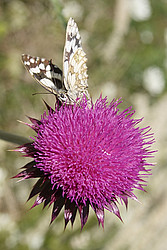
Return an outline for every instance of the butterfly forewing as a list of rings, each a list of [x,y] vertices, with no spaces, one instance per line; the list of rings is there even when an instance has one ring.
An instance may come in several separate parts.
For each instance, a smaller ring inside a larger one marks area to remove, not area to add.
[[[24,55],[23,53],[22,57],[22,61],[24,65],[31,75],[46,89],[52,93],[57,94],[58,90],[63,88],[62,77],[62,72],[56,65],[52,64],[52,61],[50,60],[44,59],[46,58],[33,57],[29,55]]]
[[[77,25],[72,18],[70,18],[67,25],[66,38],[64,50],[63,61],[63,75],[61,70],[49,60],[42,58],[37,57],[33,57],[29,55],[22,55],[22,60],[26,68],[33,77],[46,89],[57,96],[57,97],[61,102],[65,102],[68,104],[73,104],[84,95],[90,100],[90,97],[88,92],[88,88],[87,77],[88,79],[86,62],[87,60],[86,55],[82,48],[81,43],[81,38],[78,29]]]
[[[67,25],[66,34],[66,39],[64,48],[63,63],[63,72],[65,80],[67,84],[66,88],[70,88],[70,86],[68,86],[68,82],[67,81],[69,68],[70,62],[74,54],[77,50],[77,49],[81,47],[81,38],[78,29],[77,25],[72,18],[70,18]]]

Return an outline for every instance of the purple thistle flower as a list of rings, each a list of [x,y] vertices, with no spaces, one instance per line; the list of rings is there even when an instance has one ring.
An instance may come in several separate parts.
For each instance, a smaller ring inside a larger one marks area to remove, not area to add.
[[[80,216],[82,229],[88,219],[89,211],[89,207],[92,207],[97,217],[99,224],[104,225],[104,209],[111,211],[121,219],[120,213],[117,205],[119,200],[125,203],[127,208],[128,198],[137,199],[133,192],[135,188],[144,191],[143,186],[146,186],[146,182],[143,178],[147,177],[150,173],[150,168],[153,164],[147,162],[147,158],[153,157],[154,151],[150,150],[151,145],[154,141],[153,135],[150,131],[150,127],[140,128],[138,126],[142,119],[132,119],[134,112],[130,107],[121,112],[117,106],[122,102],[113,100],[108,106],[107,99],[100,97],[95,104],[91,104],[91,108],[89,108],[86,98],[83,98],[79,105],[75,104],[72,106],[64,105],[59,108],[57,103],[54,111],[48,105],[49,114],[43,113],[40,121],[30,117],[32,124],[28,124],[37,134],[31,143],[25,144],[16,149],[24,154],[24,156],[33,158],[34,160],[24,166],[24,170],[14,177],[23,179],[34,178],[39,178],[32,190],[30,194],[29,199],[38,194],[33,207],[43,202],[45,207],[53,203],[52,223],[65,205],[64,211],[65,227],[70,220],[73,225],[78,209]]]

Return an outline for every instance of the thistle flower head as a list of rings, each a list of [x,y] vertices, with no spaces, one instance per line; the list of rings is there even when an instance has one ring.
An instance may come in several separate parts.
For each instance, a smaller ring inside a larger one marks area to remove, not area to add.
[[[103,226],[104,222],[104,209],[111,211],[121,219],[117,204],[120,199],[127,207],[128,198],[137,199],[133,192],[135,188],[142,190],[146,184],[144,178],[150,174],[150,168],[151,164],[147,162],[147,158],[152,157],[153,152],[150,147],[154,140],[149,127],[141,128],[138,125],[142,119],[132,119],[134,112],[131,107],[121,112],[118,107],[121,101],[113,101],[108,105],[106,98],[101,97],[89,108],[86,98],[83,98],[79,105],[75,104],[72,106],[64,105],[59,108],[56,106],[55,111],[49,108],[49,113],[44,113],[39,121],[30,117],[32,125],[28,124],[38,133],[31,142],[18,148],[24,155],[33,159],[31,162],[24,166],[24,170],[14,177],[25,179],[39,177],[30,194],[29,199],[38,194],[34,206],[44,203],[44,207],[53,203],[52,221],[56,218],[64,205],[64,209],[65,227],[70,220],[73,225],[78,209],[81,221],[81,228],[85,225],[89,212],[89,207],[92,207],[100,224]]]

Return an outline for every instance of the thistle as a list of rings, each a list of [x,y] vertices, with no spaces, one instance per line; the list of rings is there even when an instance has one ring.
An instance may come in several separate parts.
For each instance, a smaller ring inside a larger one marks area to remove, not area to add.
[[[122,100],[113,100],[109,105],[106,98],[100,97],[95,104],[88,105],[88,100],[84,97],[79,104],[56,106],[54,111],[48,105],[48,115],[45,111],[40,120],[29,118],[32,124],[28,124],[37,134],[30,143],[25,144],[16,149],[33,160],[23,167],[23,170],[13,178],[22,178],[22,180],[30,178],[39,178],[31,192],[28,200],[37,195],[33,208],[42,203],[44,207],[53,205],[51,223],[55,220],[64,206],[64,210],[65,228],[70,220],[73,226],[78,210],[81,222],[81,230],[87,221],[90,207],[94,210],[99,223],[104,227],[104,210],[106,209],[112,212],[121,219],[118,204],[120,200],[127,208],[129,198],[137,200],[137,198],[134,194],[135,189],[143,190],[146,185],[146,177],[150,176],[150,171],[153,164],[149,163],[147,159],[153,156],[154,151],[150,148],[154,142],[154,138],[150,127],[140,128],[139,123],[143,120],[132,118],[134,111],[130,107],[121,112],[118,107]]]

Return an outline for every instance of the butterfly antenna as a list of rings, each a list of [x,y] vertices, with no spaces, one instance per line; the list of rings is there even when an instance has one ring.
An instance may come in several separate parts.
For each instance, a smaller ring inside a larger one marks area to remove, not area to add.
[[[42,93],[36,92],[38,93],[34,93],[31,95],[35,96],[33,95],[44,94],[51,94],[53,93],[42,92],[44,93],[40,92]]]

